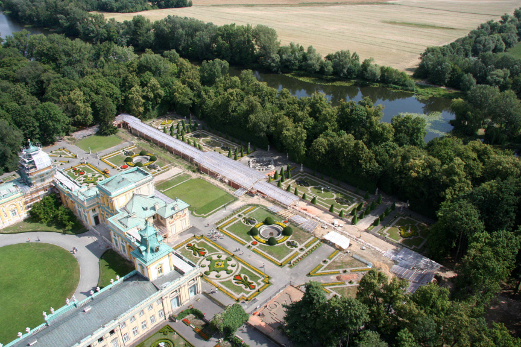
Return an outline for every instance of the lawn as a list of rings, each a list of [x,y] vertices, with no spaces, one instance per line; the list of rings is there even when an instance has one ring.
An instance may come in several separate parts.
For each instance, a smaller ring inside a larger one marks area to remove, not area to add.
[[[521,59],[521,42],[518,42],[515,46],[511,48],[504,53],[501,54],[507,54],[519,59]]]
[[[329,288],[329,290],[331,290],[335,292],[344,297],[349,298],[355,298],[358,290],[358,286],[345,286],[343,287],[337,287]]]
[[[3,233],[13,233],[34,232],[38,231],[43,232],[56,232],[66,234],[80,234],[87,231],[83,225],[77,220],[75,226],[70,230],[65,230],[61,227],[57,226],[53,224],[46,224],[42,223],[34,222],[29,219],[26,220],[11,226],[5,228],[0,231]]]
[[[248,226],[244,224],[239,220],[238,219],[235,223],[226,226],[225,229],[230,232],[247,242],[249,242],[253,241],[253,238],[249,235],[249,231],[252,227],[253,226]]]
[[[274,258],[280,261],[286,257],[288,255],[296,250],[297,249],[287,247],[284,243],[272,246],[268,245],[260,244],[257,247],[261,250],[270,255]]]
[[[193,345],[191,344],[175,331],[170,325],[166,325],[157,332],[147,339],[136,346],[137,347],[154,347],[158,346],[159,342],[167,340],[172,342],[174,346],[187,347],[192,347]],[[168,344],[165,345],[168,346]]]
[[[191,179],[172,188],[164,192],[169,197],[173,199],[178,198],[190,204],[190,210],[196,215],[206,217],[217,211],[219,208],[235,199],[232,195],[202,179]]]
[[[100,275],[98,283],[98,287],[102,288],[110,284],[110,280],[112,279],[116,280],[116,276],[118,275],[122,277],[134,270],[134,267],[126,260],[116,252],[113,250],[109,250],[105,251],[99,261],[100,271]]]
[[[366,267],[367,265],[359,260],[355,259],[350,255],[339,255],[332,261],[324,267],[321,271],[334,270],[344,269],[357,268]]]
[[[92,154],[115,146],[121,143],[123,141],[118,137],[114,135],[107,136],[93,135],[83,139],[76,143],[76,147],[77,146],[88,153],[90,147]]]
[[[160,191],[164,191],[187,180],[190,179],[190,175],[186,174],[179,174],[170,179],[170,180],[163,182],[156,186],[156,189]]]
[[[68,251],[58,246],[42,243],[25,243],[0,247],[0,286],[1,290],[0,301],[1,312],[0,317],[0,343],[6,344],[17,338],[17,332],[25,332],[26,327],[34,328],[44,322],[42,312],[46,311],[50,315],[50,307],[57,309],[65,305],[66,298],[70,298],[75,291],[80,278],[80,269],[75,257]]]

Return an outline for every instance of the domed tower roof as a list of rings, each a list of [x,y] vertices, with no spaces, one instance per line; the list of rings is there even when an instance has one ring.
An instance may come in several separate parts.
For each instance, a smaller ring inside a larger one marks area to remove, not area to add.
[[[158,233],[157,229],[147,222],[147,224],[144,229],[140,230],[139,233],[141,239],[139,242],[139,246],[133,251],[131,253],[135,258],[144,264],[148,265],[163,257],[168,256],[169,253],[173,252],[172,248],[162,242],[162,237]]]

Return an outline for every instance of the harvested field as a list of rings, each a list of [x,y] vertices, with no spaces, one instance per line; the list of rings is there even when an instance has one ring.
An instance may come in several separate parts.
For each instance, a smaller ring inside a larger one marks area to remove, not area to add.
[[[258,0],[229,0],[233,5],[215,0],[195,0],[196,6],[188,8],[154,10],[145,12],[124,14],[106,13],[106,18],[114,18],[119,21],[130,20],[135,14],[141,14],[154,21],[172,15],[195,18],[219,25],[234,23],[241,25],[250,24],[254,25],[263,24],[276,29],[282,45],[293,41],[306,47],[312,45],[323,55],[340,50],[356,51],[362,59],[373,57],[378,64],[391,66],[403,70],[413,68],[417,65],[419,55],[428,46],[447,44],[457,38],[465,35],[479,24],[491,19],[498,20],[503,13],[513,13],[514,9],[521,6],[521,0],[491,0],[487,1],[473,0],[399,0],[394,2],[363,4],[351,4],[344,2],[340,4],[326,3],[299,5],[266,6],[265,2],[257,6]],[[295,0],[285,0],[292,5]],[[203,4],[220,6],[198,6]],[[248,5],[238,7],[239,3]]]

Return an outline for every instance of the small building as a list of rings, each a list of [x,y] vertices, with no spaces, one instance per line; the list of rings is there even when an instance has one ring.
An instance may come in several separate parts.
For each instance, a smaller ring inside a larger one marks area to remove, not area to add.
[[[334,231],[330,232],[324,236],[324,239],[331,243],[333,245],[337,248],[341,250],[345,250],[349,247],[350,243],[350,242],[349,238]]]

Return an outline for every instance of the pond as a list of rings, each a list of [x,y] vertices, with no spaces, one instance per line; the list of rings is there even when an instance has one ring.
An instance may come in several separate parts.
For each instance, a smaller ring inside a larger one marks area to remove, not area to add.
[[[428,141],[435,137],[442,136],[447,132],[451,131],[452,127],[448,122],[454,118],[454,114],[449,110],[451,99],[433,97],[418,99],[411,93],[400,91],[394,91],[384,87],[366,87],[325,85],[301,81],[297,79],[281,74],[272,74],[253,70],[254,74],[259,81],[266,82],[268,86],[272,87],[280,91],[283,88],[288,89],[291,94],[299,98],[310,96],[316,92],[324,93],[334,106],[338,105],[341,100],[349,101],[350,100],[358,101],[365,97],[369,97],[375,104],[380,104],[384,106],[384,116],[382,120],[385,122],[390,122],[392,117],[401,113],[405,113],[426,114],[431,116],[424,116],[427,122],[427,134],[424,141]],[[238,76],[242,70],[234,67],[230,67],[230,75]]]
[[[3,13],[0,11],[0,37],[4,39],[8,36],[11,36],[15,32],[23,30],[24,28],[32,34],[44,34],[46,35],[50,33],[50,31],[42,28],[30,27],[26,27],[22,24],[14,21]]]

